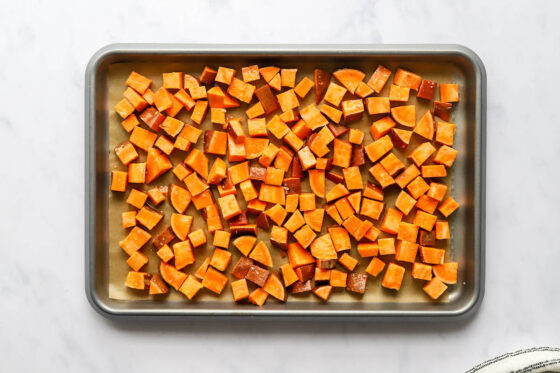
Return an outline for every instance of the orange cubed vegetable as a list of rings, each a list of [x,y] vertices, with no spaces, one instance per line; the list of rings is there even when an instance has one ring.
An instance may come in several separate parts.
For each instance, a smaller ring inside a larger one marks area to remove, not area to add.
[[[216,248],[211,258],[210,265],[215,268],[221,271],[225,271],[231,262],[232,255],[229,251],[217,248]]]
[[[364,107],[363,102],[360,98],[356,100],[347,100],[342,102],[342,109],[344,120],[347,123],[353,121],[359,120],[363,117]]]
[[[346,287],[347,283],[347,273],[336,269],[332,269],[334,270],[331,270],[330,279],[330,286],[337,287]]]
[[[203,122],[207,112],[208,108],[208,101],[204,101],[200,100],[198,101],[197,101],[194,107],[193,111],[191,115],[191,120],[194,122],[199,125]]]
[[[439,278],[435,277],[429,281],[427,285],[423,287],[423,291],[431,298],[434,300],[438,299],[445,291],[448,288]]]
[[[246,279],[241,279],[231,282],[231,284],[232,292],[234,301],[238,302],[238,301],[246,299],[249,297],[249,290],[248,288]]]
[[[436,239],[440,240],[447,239],[451,239],[450,234],[449,223],[446,221],[436,221],[435,227],[436,233]]]
[[[265,184],[260,187],[259,195],[259,199],[264,202],[272,203],[276,204],[285,205],[285,192],[283,187]]]
[[[161,294],[165,294],[169,292],[169,290],[167,286],[159,274],[154,274],[150,280],[149,294],[152,295]]]
[[[164,280],[167,283],[177,290],[178,290],[186,279],[187,275],[183,272],[178,270],[172,265],[168,264],[164,262],[160,262],[160,268],[159,268],[161,276]]]
[[[414,218],[413,223],[414,224],[423,229],[427,231],[432,231],[433,228],[437,219],[438,218],[434,215],[430,214],[420,210],[418,210]]]
[[[404,240],[399,240],[397,244],[395,255],[395,260],[399,261],[406,262],[414,263],[415,261],[418,249],[418,244]]]
[[[395,180],[393,178],[387,171],[380,163],[377,163],[369,169],[370,174],[374,177],[377,182],[381,185],[382,189],[384,189],[389,186],[395,184]]]
[[[349,167],[342,170],[344,179],[348,190],[359,190],[363,189],[363,182],[360,170],[358,166]]]
[[[358,243],[357,248],[358,253],[362,258],[367,257],[373,257],[378,255],[379,251],[379,247],[377,243],[371,242],[367,242],[369,243]]]
[[[174,257],[175,267],[179,270],[195,262],[194,252],[190,242],[188,241],[184,241],[173,244],[173,251]]]
[[[126,211],[128,212],[124,212],[121,214],[122,222],[122,226],[124,229],[132,227],[136,225],[136,211]]]
[[[357,144],[358,145],[362,143],[364,138],[364,132],[358,129],[352,128],[351,128],[349,132],[349,139],[348,141],[353,144]]]
[[[381,238],[383,239],[378,239],[379,256],[380,255],[391,255],[395,254],[396,250],[395,249],[394,238]]]
[[[440,279],[443,283],[450,284],[457,284],[457,278],[458,262],[451,262],[443,264],[438,264],[433,266],[433,272],[436,277]]]
[[[140,123],[138,119],[135,114],[131,114],[127,117],[121,123],[121,124],[126,131],[126,132],[130,133],[134,128],[140,124]]]
[[[261,288],[256,288],[249,296],[249,301],[254,304],[260,307],[263,306],[266,301],[268,297],[268,293]]]
[[[380,163],[387,172],[392,176],[393,176],[404,169],[405,167],[403,163],[397,158],[395,154],[391,152],[380,161]]]
[[[393,144],[389,136],[385,135],[377,140],[367,145],[366,145],[364,149],[367,155],[371,162],[375,162],[381,158],[393,148]]]
[[[166,263],[170,261],[170,260],[174,258],[174,254],[171,248],[166,244],[167,245],[162,246],[157,252],[158,257],[164,262]]]
[[[422,78],[418,75],[400,68],[395,72],[394,83],[401,87],[407,87],[414,90],[418,90],[418,89],[422,80]]]
[[[365,106],[367,110],[370,115],[389,113],[391,112],[390,105],[390,101],[388,97],[369,97],[365,99]]]
[[[242,73],[243,81],[248,82],[259,80],[260,78],[259,68],[258,65],[250,65],[252,66],[244,67],[242,69]]]
[[[418,233],[418,226],[417,226],[413,224],[402,221],[401,221],[399,225],[397,239],[402,240],[408,241],[412,243],[415,243],[417,239]]]
[[[432,140],[434,135],[435,129],[435,125],[433,117],[431,111],[428,109],[414,128],[413,132],[429,140]]]
[[[416,262],[414,262],[412,268],[412,277],[416,279],[424,280],[428,281],[432,279],[432,266],[427,264]]]
[[[127,80],[126,83],[129,87],[131,87],[135,90],[141,94],[144,94],[151,84],[151,80],[142,75],[132,71]]]
[[[309,247],[315,238],[316,234],[308,225],[304,225],[304,226],[294,233],[294,237],[300,245],[304,248],[305,248]]]
[[[126,238],[119,243],[120,247],[129,255],[131,255],[142,248],[150,239],[152,237],[151,234],[138,227],[134,227],[129,233]]]
[[[136,215],[136,220],[145,227],[149,230],[153,229],[163,218],[164,214],[150,208],[144,205]]]
[[[313,294],[314,294],[324,301],[327,301],[332,291],[332,286],[328,285],[323,285],[312,289]]]
[[[411,164],[401,173],[395,178],[395,182],[403,189],[413,180],[420,175],[420,170],[413,164]]]
[[[451,102],[451,103],[460,101],[459,100],[459,89],[458,84],[440,84],[440,101],[443,102]]]
[[[126,202],[131,205],[139,209],[141,209],[144,205],[148,197],[147,194],[136,189],[132,189],[128,197]]]
[[[456,131],[456,125],[452,123],[442,121],[438,121],[437,124],[436,138],[435,139],[437,143],[449,146],[453,146],[454,140],[454,135]]]
[[[450,168],[453,164],[457,155],[458,151],[446,145],[444,145],[439,148],[434,157],[433,160],[435,163],[442,164]]]
[[[138,272],[148,261],[148,257],[142,253],[138,251],[136,251],[127,259],[127,263],[134,271]]]
[[[395,202],[395,207],[401,211],[404,215],[408,215],[417,202],[416,200],[403,190],[401,190]]]
[[[154,133],[148,130],[146,130],[140,127],[135,127],[132,132],[129,139],[130,142],[135,145],[139,148],[147,152],[151,148],[155,142],[157,138],[157,134]]]
[[[111,172],[111,184],[110,188],[112,191],[125,192],[126,190],[127,185],[128,173],[124,171],[120,171],[114,170],[112,171]]]
[[[459,206],[459,204],[451,197],[449,197],[441,203],[438,208],[439,212],[446,217],[449,217]]]
[[[429,190],[429,186],[420,175],[412,181],[408,184],[406,188],[408,192],[413,198],[417,199],[424,194]]]
[[[200,229],[197,230],[192,232],[188,234],[188,237],[193,247],[198,247],[204,245],[206,242],[206,236],[204,230]]]
[[[150,276],[148,273],[141,272],[129,271],[127,275],[125,282],[125,286],[134,289],[140,290],[144,290],[148,289]]]
[[[333,73],[333,75],[350,93],[354,94],[360,82],[362,82],[365,77],[364,73],[358,70],[354,69],[341,69]]]
[[[249,136],[252,137],[267,137],[268,133],[266,127],[266,119],[264,118],[258,118],[254,119],[250,119],[247,121]]]
[[[391,71],[383,66],[379,64],[371,77],[367,83],[376,93],[380,93],[383,88],[391,75]]]
[[[371,275],[371,276],[376,277],[382,272],[385,266],[385,262],[374,256],[366,268],[366,272]]]
[[[352,145],[348,141],[337,139],[334,139],[333,160],[333,166],[339,166],[345,168],[350,167],[351,160],[352,156]]]
[[[294,90],[297,95],[301,98],[304,98],[314,85],[312,81],[306,77],[305,77],[295,86]]]
[[[185,295],[190,300],[191,300],[195,297],[198,292],[202,287],[202,285],[194,276],[190,275],[189,275],[183,283],[179,289],[179,291]]]
[[[328,87],[323,100],[331,104],[337,108],[340,104],[344,96],[347,91],[347,89],[333,82],[331,82]]]
[[[150,183],[168,171],[171,170],[173,166],[171,162],[168,157],[157,148],[150,148],[147,155],[146,162],[146,168],[145,183],[149,184]]]
[[[405,268],[401,266],[394,263],[389,263],[386,271],[382,281],[382,286],[386,288],[396,290],[400,290],[405,271]]]
[[[439,202],[440,201],[434,200],[436,199],[431,198],[424,194],[420,197],[419,198],[416,205],[417,208],[426,212],[432,214],[434,213]]]
[[[356,266],[357,266],[358,262],[358,260],[351,256],[347,253],[343,253],[339,259],[338,260],[338,261],[343,267],[349,271],[353,271]]]
[[[316,159],[311,150],[306,146],[304,147],[298,151],[298,157],[301,163],[302,168],[303,170],[307,170],[315,166],[316,164]]]
[[[218,203],[220,207],[221,212],[224,219],[229,220],[236,216],[241,214],[242,212],[236,197],[233,195],[226,195],[226,196],[218,198]]]
[[[133,113],[135,109],[133,105],[125,98],[122,99],[122,100],[117,103],[114,107],[114,110],[124,119],[125,119]]]
[[[429,185],[429,189],[426,195],[429,197],[438,201],[442,201],[444,199],[447,189],[447,185],[441,183],[431,182]]]
[[[195,196],[203,192],[209,188],[209,185],[201,179],[199,177],[196,173],[192,173],[183,180],[188,190],[191,194],[193,196]]]
[[[409,96],[410,88],[404,87],[400,87],[394,84],[390,86],[389,99],[390,101],[395,102],[407,102],[409,98]]]
[[[445,250],[429,247],[424,246],[420,246],[420,257],[423,262],[427,264],[443,264],[444,262]]]
[[[386,116],[374,122],[373,123],[370,128],[370,132],[374,140],[377,140],[389,133],[397,124],[391,117]]]
[[[380,230],[386,233],[393,234],[397,234],[399,227],[403,214],[399,211],[392,208],[388,208],[386,212],[380,227]]]

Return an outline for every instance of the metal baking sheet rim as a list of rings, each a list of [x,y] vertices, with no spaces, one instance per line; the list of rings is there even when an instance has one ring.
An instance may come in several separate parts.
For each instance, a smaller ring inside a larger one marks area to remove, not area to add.
[[[283,319],[306,318],[365,320],[379,319],[412,320],[454,320],[468,318],[478,310],[484,296],[485,286],[485,220],[486,154],[486,72],[483,62],[475,52],[465,46],[452,44],[425,44],[319,45],[222,45],[200,44],[111,44],[100,49],[90,59],[85,72],[85,288],[87,298],[93,309],[103,316],[112,319],[161,319],[183,317],[249,317]],[[103,302],[97,295],[94,288],[96,272],[95,267],[95,149],[94,145],[95,133],[95,80],[97,68],[103,60],[112,55],[121,54],[149,53],[158,55],[173,54],[190,54],[197,53],[240,55],[269,53],[277,55],[283,53],[310,55],[327,53],[344,55],[349,54],[376,54],[385,56],[430,55],[451,55],[463,57],[472,65],[476,75],[476,101],[475,178],[475,235],[477,236],[475,250],[475,294],[467,304],[457,309],[436,311],[388,310],[269,310],[265,309],[245,310],[195,309],[162,309],[114,308]]]

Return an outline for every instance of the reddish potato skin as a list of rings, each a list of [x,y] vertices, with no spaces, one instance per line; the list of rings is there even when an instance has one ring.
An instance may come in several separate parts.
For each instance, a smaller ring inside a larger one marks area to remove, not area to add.
[[[301,179],[296,177],[293,177],[289,178],[284,178],[283,183],[283,185],[286,190],[287,194],[300,194],[301,192]]]
[[[364,152],[364,148],[363,144],[352,144],[352,151],[351,166],[358,166],[358,167],[365,164],[366,162]]]
[[[253,264],[253,260],[244,256],[241,256],[233,268],[231,272],[231,274],[235,277],[239,279],[241,279],[245,278],[250,268]]]
[[[316,104],[319,104],[323,98],[325,94],[331,79],[332,75],[331,73],[320,69],[314,69],[314,83],[316,100]]]
[[[350,291],[361,294],[364,294],[366,290],[367,280],[367,275],[363,274],[355,273],[350,273],[347,278],[347,289]]]
[[[270,274],[268,270],[255,265],[251,265],[249,268],[247,273],[245,277],[248,281],[250,281],[260,287],[264,286],[264,285]]]
[[[256,221],[256,225],[260,228],[261,228],[265,230],[269,230],[270,228],[270,221],[268,215],[267,215],[263,212],[261,212],[257,217]]]
[[[257,234],[257,226],[254,224],[248,224],[246,225],[230,225],[230,230],[231,236],[232,238],[244,235],[249,235],[256,236]]]
[[[331,181],[337,184],[342,183],[344,179],[343,176],[333,171],[330,171],[326,173],[326,178]]]
[[[302,178],[305,176],[304,175],[301,164],[298,157],[294,157],[292,161],[292,171],[291,176],[294,177],[298,178]]]
[[[450,120],[450,116],[452,105],[451,103],[446,103],[442,102],[434,101],[433,108],[434,115],[437,116],[443,120],[447,122]]]
[[[409,143],[399,135],[399,133],[393,129],[390,131],[391,141],[392,139],[394,145],[399,148],[404,149],[408,148]]]
[[[437,84],[436,82],[429,80],[425,79],[421,82],[417,95],[417,97],[423,99],[430,100],[432,99],[434,95],[436,90]]]
[[[419,235],[419,241],[420,245],[425,246],[434,247],[436,243],[435,234],[435,232],[429,232],[422,230],[420,230]]]
[[[305,282],[297,281],[291,285],[289,291],[293,294],[297,294],[307,292],[312,290],[312,287],[311,280],[309,280]]]

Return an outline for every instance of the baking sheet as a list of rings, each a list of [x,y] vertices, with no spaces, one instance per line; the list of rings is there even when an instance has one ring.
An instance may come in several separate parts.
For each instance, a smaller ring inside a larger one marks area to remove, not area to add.
[[[149,296],[147,292],[130,289],[124,286],[127,273],[132,269],[126,264],[127,255],[119,246],[119,242],[129,233],[121,226],[121,213],[135,208],[126,204],[127,193],[110,192],[109,197],[108,212],[109,244],[109,295],[110,299],[139,301],[152,299],[162,302],[182,303],[186,307],[193,303],[213,303],[220,302],[233,303],[229,283],[219,297],[206,289],[201,290],[193,301],[189,301],[184,295],[172,289],[168,295]],[[109,128],[109,169],[126,170],[113,151],[115,146],[127,140],[129,135],[119,123],[123,120],[111,109],[122,97],[126,80],[132,70],[152,79],[152,91],[161,86],[163,72],[181,71],[198,77],[206,62],[184,56],[184,62],[166,63],[114,63],[109,66],[107,78],[107,100]],[[410,275],[411,264],[401,263],[405,266],[406,272],[401,290],[396,292],[382,288],[380,284],[382,275],[375,278],[368,276],[367,293],[361,296],[349,292],[342,288],[334,288],[328,303],[354,303],[356,307],[361,307],[360,303],[421,303],[432,302],[421,289],[425,282],[412,279]],[[365,63],[358,61],[342,65],[327,60],[310,63],[305,61],[285,64],[274,61],[261,62],[249,59],[243,62],[233,57],[230,61],[224,61],[221,65],[235,68],[239,77],[241,67],[256,63],[261,67],[272,64],[281,68],[298,68],[296,83],[305,76],[313,80],[313,68],[321,68],[332,72],[344,67],[357,68],[366,73],[366,82],[376,68],[376,63]],[[446,248],[446,261],[459,261],[458,285],[452,285],[439,302],[449,302],[460,295],[462,287],[467,285],[464,276],[465,261],[464,256],[466,248],[462,243],[463,230],[455,228],[465,223],[465,216],[460,207],[450,218],[452,241],[438,241],[437,247]],[[443,179],[450,187],[451,195],[463,206],[468,203],[468,193],[463,183],[455,182],[455,171],[463,169],[467,136],[464,100],[453,109],[452,121],[457,124],[455,147],[460,151],[456,162],[448,177]],[[461,70],[451,63],[426,63],[408,62],[402,63],[383,61],[384,65],[394,72],[398,66],[440,83],[459,82],[460,94],[464,92],[466,82]],[[207,256],[213,254],[212,237],[206,231],[208,243],[202,247],[195,248],[196,262],[183,270],[187,273],[193,273]],[[366,113],[361,121],[352,122],[347,126],[365,131],[364,146],[373,141],[368,130],[372,122],[384,115],[371,116]],[[169,226],[169,218],[174,211],[167,199],[156,208],[164,213],[165,217],[151,232],[154,237]],[[275,269],[287,262],[287,258],[282,258],[279,250],[270,244],[268,231],[260,229],[258,239],[265,241],[270,249]],[[149,262],[142,270],[151,273],[158,273],[159,260],[150,241],[141,251],[149,257]],[[168,172],[147,187],[141,184],[131,186],[146,190],[156,185],[181,184],[172,173]],[[418,99],[412,94],[407,104],[416,104],[417,121],[432,104]],[[288,302],[322,303],[312,293],[288,296]],[[415,134],[408,150],[393,150],[405,165],[411,164],[405,155],[422,141]],[[200,228],[207,229],[203,219],[196,219],[200,214],[191,203],[185,214],[194,216],[193,230]],[[243,103],[240,108],[228,109],[227,116],[244,118],[243,123],[247,133],[245,110],[250,106]],[[391,187],[385,191],[386,208],[392,206],[400,188]],[[305,98],[300,100],[300,109],[315,101],[315,96],[312,89]],[[199,129],[220,129],[218,125],[211,124],[209,112]],[[188,153],[175,150],[170,158],[174,164],[185,158]],[[370,259],[361,257],[355,272],[364,273]],[[361,169],[364,182],[373,179],[367,170],[371,165],[370,161]],[[233,256],[229,271],[241,254],[230,243],[230,250]],[[176,118],[191,124],[190,114],[183,109]],[[329,225],[336,223],[325,213],[323,234]],[[280,302],[270,296],[263,308],[269,307]],[[379,96],[387,96],[393,74]],[[310,191],[307,178],[302,185],[302,192]],[[356,244],[353,239],[351,255],[357,258]],[[139,150],[140,158],[136,162],[145,162],[145,152]],[[203,134],[195,147],[202,150],[203,144]],[[414,215],[413,211],[403,221],[411,222]],[[238,199],[243,208],[245,203],[238,190]],[[327,180],[326,191],[330,190],[334,183]],[[317,197],[317,207],[321,207],[324,202]],[[215,157],[208,154],[211,166]],[[219,197],[216,190],[212,188],[215,198]],[[387,262],[392,256],[380,258]],[[210,64],[214,68],[218,68],[217,64]],[[340,168],[334,167],[335,171],[340,172]],[[231,281],[236,279],[229,275]]]

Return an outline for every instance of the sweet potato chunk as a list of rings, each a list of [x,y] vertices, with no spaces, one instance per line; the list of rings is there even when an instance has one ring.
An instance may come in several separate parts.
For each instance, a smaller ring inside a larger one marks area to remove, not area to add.
[[[353,121],[359,120],[363,117],[364,108],[363,101],[360,99],[356,100],[347,100],[342,102],[342,110],[345,122],[347,123]]]
[[[433,266],[433,272],[435,276],[445,284],[457,284],[457,276],[458,262],[451,262],[443,264],[438,264]]]
[[[254,92],[261,104],[266,114],[269,114],[275,111],[280,107],[278,102],[276,98],[273,94],[268,85],[265,85],[257,89]]]
[[[364,73],[358,70],[352,69],[342,69],[332,73],[335,77],[350,93],[354,94],[360,82],[362,82],[365,77]]]
[[[401,266],[394,263],[389,263],[382,282],[382,286],[386,288],[396,290],[400,290],[405,271],[405,268]]]
[[[452,197],[448,197],[447,199],[442,202],[438,208],[438,211],[444,215],[445,217],[449,217],[459,206],[459,205]]]
[[[394,82],[397,85],[401,87],[407,87],[414,90],[418,90],[422,80],[420,76],[411,72],[399,68],[395,73]]]
[[[420,210],[418,210],[414,218],[413,223],[414,224],[423,229],[427,231],[432,231],[433,228],[437,219],[438,218],[434,215],[430,214]]]
[[[229,251],[217,248],[216,248],[211,258],[210,265],[215,268],[221,271],[225,271],[231,262],[231,259],[232,255]]]
[[[391,75],[391,71],[383,66],[379,64],[371,77],[367,83],[376,93],[380,93],[383,88]]]
[[[244,279],[246,276],[250,268],[253,264],[252,260],[244,256],[241,256],[233,268],[231,272],[232,276],[233,276],[239,279]]]
[[[234,300],[235,301],[237,302],[241,300],[246,299],[249,297],[249,290],[247,285],[247,281],[244,278],[239,280],[230,283]]]
[[[202,286],[208,289],[217,294],[221,294],[228,281],[228,277],[211,267],[207,271],[202,282]]]
[[[449,239],[451,238],[450,234],[449,223],[446,221],[436,221],[435,229],[435,233],[436,239],[440,240]]]
[[[367,275],[363,274],[355,273],[350,273],[347,279],[347,290],[357,293],[362,294],[364,294],[366,290],[367,282]]]
[[[165,294],[169,292],[169,290],[167,286],[163,280],[160,275],[156,274],[155,275],[154,274],[150,280],[149,291],[149,295]]]
[[[437,85],[437,83],[433,81],[425,79],[423,79],[418,90],[417,97],[418,98],[426,99],[427,100],[431,100],[434,96]]]
[[[249,301],[254,304],[258,306],[263,306],[266,301],[268,297],[268,293],[261,288],[256,288],[249,296]]]
[[[327,301],[332,291],[332,286],[328,285],[323,285],[312,289],[313,294],[314,294],[318,297],[324,301]]]
[[[126,172],[114,170],[112,171],[111,172],[111,183],[110,190],[120,192],[126,192],[128,173]]]
[[[444,260],[445,250],[422,246],[421,246],[419,251],[421,260],[427,264],[443,264]]]
[[[248,280],[260,287],[264,286],[264,285],[270,274],[268,270],[261,267],[255,265],[251,265],[245,277]]]
[[[163,280],[177,290],[178,290],[186,279],[188,275],[178,270],[173,266],[161,261],[159,270]]]
[[[439,298],[445,291],[447,287],[439,278],[435,277],[431,279],[427,285],[423,287],[424,292],[433,299],[435,300]]]
[[[387,153],[393,148],[393,144],[389,136],[385,135],[377,140],[365,146],[365,150],[368,157],[370,161],[374,163]]]
[[[193,249],[191,243],[188,241],[184,241],[173,244],[173,250],[175,262],[175,267],[180,270],[190,264],[194,263],[195,259]]]
[[[147,194],[136,189],[132,189],[128,197],[126,202],[131,205],[139,209],[141,209],[144,205],[147,199]]]
[[[369,264],[366,269],[366,272],[371,275],[371,276],[376,277],[382,272],[385,266],[385,262],[376,257],[374,257]]]
[[[332,271],[331,269],[330,282],[330,286],[337,287],[346,287],[347,285],[347,278],[348,274],[345,272],[334,269]]]
[[[149,230],[152,230],[163,218],[163,213],[157,211],[146,206],[143,206],[137,214],[136,216],[136,220],[145,227]]]
[[[127,275],[126,281],[125,282],[125,286],[130,288],[139,290],[143,290],[147,289],[149,285],[150,275],[144,272],[140,272],[130,271]]]
[[[404,126],[409,127],[414,127],[416,123],[416,114],[415,105],[407,105],[403,106],[395,107],[391,109],[391,115],[396,122]]]
[[[398,261],[414,263],[415,261],[418,249],[418,244],[408,241],[403,240],[399,240],[396,247],[395,258]],[[407,222],[403,224],[408,224]]]
[[[432,279],[432,266],[425,264],[417,262],[416,261],[413,265],[412,270],[412,277],[416,279],[424,280],[428,281]]]
[[[440,84],[440,101],[445,102],[450,102],[450,103],[459,101],[459,89],[458,84]]]
[[[134,271],[138,272],[148,261],[148,257],[146,256],[142,253],[138,251],[136,251],[128,258],[126,262]]]
[[[275,273],[271,273],[264,285],[263,289],[270,295],[281,301],[285,301],[286,297],[285,293],[285,289],[279,277]]]

